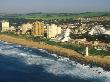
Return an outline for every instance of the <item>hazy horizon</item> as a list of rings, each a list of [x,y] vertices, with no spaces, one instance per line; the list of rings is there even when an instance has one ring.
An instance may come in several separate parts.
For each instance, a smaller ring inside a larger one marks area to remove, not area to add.
[[[71,0],[0,0],[0,13],[30,13],[39,12],[54,13],[75,13],[90,12],[110,12],[110,0],[73,0],[75,1]]]

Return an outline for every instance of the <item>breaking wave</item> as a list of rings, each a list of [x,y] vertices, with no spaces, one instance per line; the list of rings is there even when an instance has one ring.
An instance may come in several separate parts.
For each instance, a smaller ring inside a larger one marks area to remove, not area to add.
[[[20,45],[13,45],[13,44],[2,41],[0,41],[0,54],[6,56],[14,57],[19,59],[23,62],[29,65],[40,65],[44,68],[46,72],[54,74],[56,76],[68,75],[68,76],[82,79],[94,82],[110,82],[110,72],[108,71],[104,71],[103,68],[99,67],[94,67],[92,68],[83,64],[83,65],[80,64],[65,57],[59,56],[56,54],[51,54],[46,51],[41,49],[37,49],[24,47]]]

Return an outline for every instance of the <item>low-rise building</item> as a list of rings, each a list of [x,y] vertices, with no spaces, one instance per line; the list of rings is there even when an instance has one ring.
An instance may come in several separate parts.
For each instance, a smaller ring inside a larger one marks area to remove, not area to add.
[[[21,27],[22,34],[26,34],[28,30],[31,30],[32,28],[32,24],[28,23],[24,24],[22,24]]]
[[[95,49],[100,50],[108,50],[108,47],[106,43],[99,43],[98,45],[94,47]]]
[[[9,31],[14,32],[16,31],[16,28],[13,26],[12,25],[9,29]]]

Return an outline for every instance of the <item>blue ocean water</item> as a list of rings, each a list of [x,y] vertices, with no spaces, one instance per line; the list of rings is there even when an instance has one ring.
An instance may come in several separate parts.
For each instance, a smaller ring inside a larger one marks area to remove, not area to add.
[[[68,58],[59,56],[55,54],[50,54],[46,51],[41,49],[28,48],[20,45],[17,45],[1,41],[0,42],[0,82],[110,82],[110,72],[106,71],[99,67],[94,67],[92,68],[88,66],[82,65],[76,62],[71,60]]]

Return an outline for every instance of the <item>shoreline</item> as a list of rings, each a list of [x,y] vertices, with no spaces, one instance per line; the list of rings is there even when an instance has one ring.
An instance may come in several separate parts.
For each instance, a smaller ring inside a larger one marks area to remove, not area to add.
[[[101,67],[105,70],[110,70],[110,58],[106,57],[103,58],[99,56],[83,56],[75,51],[73,50],[64,48],[57,46],[50,45],[42,42],[35,42],[31,40],[29,40],[18,38],[11,36],[1,34],[0,36],[0,40],[8,42],[15,44],[22,45],[28,47],[34,48],[43,49],[49,52],[50,53],[55,54],[66,57],[70,58],[70,59],[79,63],[88,65],[93,66],[97,66]]]

